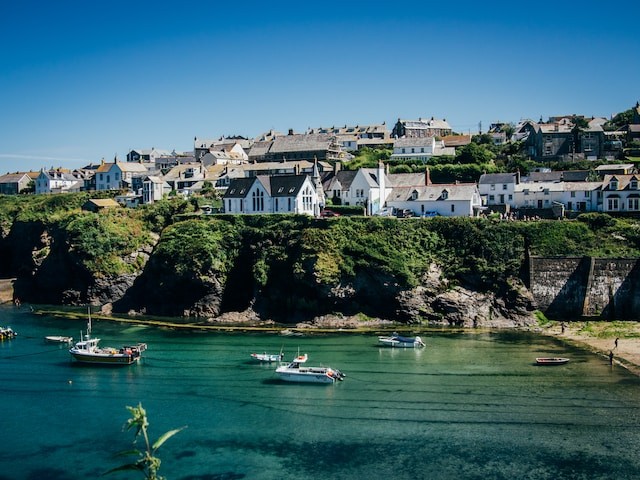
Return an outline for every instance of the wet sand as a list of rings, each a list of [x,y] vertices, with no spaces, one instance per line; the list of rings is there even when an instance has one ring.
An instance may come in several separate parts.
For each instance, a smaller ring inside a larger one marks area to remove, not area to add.
[[[608,360],[609,353],[613,352],[613,363],[622,366],[640,377],[640,322],[566,322],[563,333],[561,324],[554,321],[552,325],[541,327],[542,333],[559,339],[575,345],[583,346],[597,354],[601,355]],[[617,347],[614,341],[618,338]]]

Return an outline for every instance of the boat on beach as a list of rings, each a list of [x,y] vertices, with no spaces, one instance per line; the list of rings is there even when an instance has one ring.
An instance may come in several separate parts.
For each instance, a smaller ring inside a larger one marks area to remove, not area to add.
[[[70,344],[73,342],[73,338],[69,336],[64,336],[53,335],[49,336],[45,336],[44,339],[46,343],[57,343]]]
[[[251,353],[251,358],[252,358],[261,362],[269,362],[269,363],[282,361],[284,358],[284,353],[282,352],[275,354],[269,354],[265,352],[263,353]]]
[[[148,346],[144,343],[140,343],[118,349],[110,347],[99,347],[100,339],[91,337],[91,318],[89,314],[89,317],[86,334],[81,334],[80,339],[69,351],[73,359],[80,363],[120,366],[130,365],[139,361],[142,353]]]
[[[536,359],[536,364],[541,365],[562,365],[567,363],[571,360],[569,358],[559,357],[539,357],[537,358]]]
[[[276,372],[283,381],[305,383],[314,383],[331,384],[344,379],[345,375],[338,370],[327,367],[310,367],[305,365],[308,358],[307,354],[303,354],[295,357],[291,362],[286,365],[282,365],[277,368]]]
[[[423,347],[426,345],[419,336],[413,337],[408,337],[402,336],[394,332],[391,336],[379,336],[378,341],[379,345],[384,346],[398,348],[414,348]]]

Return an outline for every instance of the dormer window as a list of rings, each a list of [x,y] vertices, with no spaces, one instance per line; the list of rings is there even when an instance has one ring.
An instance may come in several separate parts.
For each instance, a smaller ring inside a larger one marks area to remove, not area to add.
[[[610,181],[609,185],[609,189],[612,190],[617,190],[618,188],[618,181],[616,178],[612,178]]]
[[[411,200],[415,200],[414,201],[418,199],[418,192],[417,190],[413,190],[411,194]]]
[[[638,181],[635,177],[631,179],[630,184],[630,189],[635,190],[639,189],[638,188]]]
[[[444,200],[448,199],[448,197],[449,193],[447,189],[443,190],[441,194],[441,198]]]

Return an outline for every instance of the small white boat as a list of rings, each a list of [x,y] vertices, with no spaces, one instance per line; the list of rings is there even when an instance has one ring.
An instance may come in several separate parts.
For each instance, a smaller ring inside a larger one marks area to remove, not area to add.
[[[59,336],[53,335],[51,336],[45,336],[44,338],[45,342],[50,343],[59,343],[70,344],[73,342],[73,338],[68,336]]]
[[[16,337],[17,333],[9,326],[5,327],[0,327],[0,339],[11,339]]]
[[[284,356],[282,352],[278,354],[269,354],[265,352],[263,353],[251,353],[251,357],[255,360],[257,360],[261,362],[278,362],[283,360]]]
[[[423,347],[426,345],[419,336],[413,337],[407,337],[401,336],[395,332],[390,336],[378,336],[378,343],[382,346],[392,347],[399,348],[412,348]]]
[[[567,363],[571,360],[569,358],[559,357],[540,357],[536,358],[536,360],[537,365],[562,365]]]
[[[276,372],[282,380],[290,382],[315,383],[331,384],[344,379],[345,375],[338,370],[327,367],[309,367],[304,365],[308,359],[307,354],[296,356],[289,364],[279,366],[276,370]]]
[[[68,351],[77,362],[88,364],[95,364],[121,366],[130,365],[140,360],[142,352],[147,349],[147,345],[143,343],[139,343],[131,346],[125,346],[119,349],[108,347],[99,347],[100,338],[91,338],[91,318],[89,314],[88,324],[86,334],[81,334],[81,339]]]

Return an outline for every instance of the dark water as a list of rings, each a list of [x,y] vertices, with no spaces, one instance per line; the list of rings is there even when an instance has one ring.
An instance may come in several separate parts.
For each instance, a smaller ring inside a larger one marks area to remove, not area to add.
[[[44,344],[44,335],[79,335],[82,322],[39,317],[0,308],[0,324],[13,326],[20,337],[0,342],[1,385],[0,479],[63,479],[94,478],[125,461],[112,455],[130,448],[133,435],[122,428],[129,416],[124,406],[142,403],[149,415],[152,441],[167,430],[187,425],[187,429],[172,437],[158,452],[163,464],[159,472],[170,480],[249,479],[640,479],[640,380],[623,369],[585,351],[569,348],[551,339],[527,333],[462,334],[444,333],[425,335],[427,348],[416,351],[377,348],[375,336],[346,334],[309,337],[221,333],[190,333],[94,321],[94,332],[106,347],[137,341],[150,345],[141,364],[123,368],[83,367],[72,364],[66,347]],[[248,355],[254,351],[278,352],[282,347],[289,359],[299,350],[309,354],[309,365],[328,365],[346,372],[347,380],[333,385],[303,385],[280,383],[272,372],[276,367],[253,363]],[[535,356],[561,356],[572,358],[568,366],[535,367]],[[132,474],[104,478],[143,478]]]

